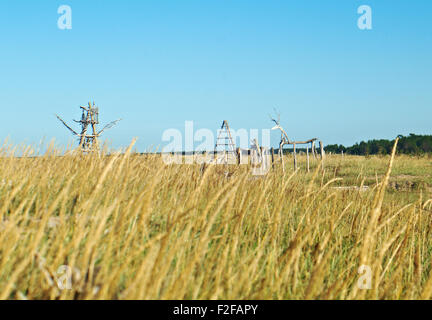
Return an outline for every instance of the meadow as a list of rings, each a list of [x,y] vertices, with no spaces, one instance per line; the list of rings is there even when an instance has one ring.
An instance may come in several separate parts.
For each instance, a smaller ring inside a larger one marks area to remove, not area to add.
[[[51,148],[41,157],[16,157],[11,147],[2,147],[0,160],[0,299],[429,299],[432,294],[432,271],[431,266],[432,162],[428,156],[414,157],[403,155],[372,157],[329,155],[324,160],[324,171],[319,160],[312,162],[310,172],[305,172],[305,156],[299,156],[299,170],[293,172],[291,156],[286,155],[284,173],[278,163],[264,176],[253,176],[249,165],[166,165],[159,155],[138,155],[129,150],[109,155],[61,155]],[[28,148],[23,154],[31,155]]]

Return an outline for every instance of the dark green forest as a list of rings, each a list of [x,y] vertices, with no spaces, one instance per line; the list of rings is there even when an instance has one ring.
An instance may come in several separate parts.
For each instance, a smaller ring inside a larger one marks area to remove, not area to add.
[[[341,145],[334,144],[332,145],[328,145],[324,148],[327,153],[342,153],[356,155],[363,155],[390,154],[395,140],[387,140],[385,139],[375,140],[363,141],[352,146],[348,147]],[[432,135],[421,135],[411,134],[407,136],[398,135],[399,140],[397,150],[398,154],[406,154],[417,155],[429,153],[432,153]]]

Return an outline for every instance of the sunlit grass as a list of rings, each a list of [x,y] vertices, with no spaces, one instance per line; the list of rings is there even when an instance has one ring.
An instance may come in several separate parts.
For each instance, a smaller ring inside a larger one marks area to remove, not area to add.
[[[431,244],[431,209],[430,178],[431,164],[428,158],[396,156],[388,183],[384,183],[391,157],[343,157],[334,154],[326,157],[323,172],[318,161],[311,161],[311,171],[306,173],[304,156],[299,157],[299,171],[293,172],[289,156],[285,161],[286,170],[283,174],[279,162],[265,177],[252,176],[248,165],[230,166],[228,176],[224,166],[176,165],[166,165],[158,155],[138,155],[128,152],[105,156],[60,155],[51,149],[44,157],[12,157],[12,149],[4,148],[0,162],[0,299],[323,299],[400,299],[429,298],[432,293],[432,282],[430,276]],[[372,271],[372,286],[370,290],[359,289],[357,284],[360,264],[369,265]],[[62,279],[61,265],[68,266],[72,272],[71,290],[61,290],[56,282]],[[396,189],[391,184],[401,177],[406,180],[422,181],[413,188]],[[357,186],[368,185],[367,190],[339,189],[335,186]]]

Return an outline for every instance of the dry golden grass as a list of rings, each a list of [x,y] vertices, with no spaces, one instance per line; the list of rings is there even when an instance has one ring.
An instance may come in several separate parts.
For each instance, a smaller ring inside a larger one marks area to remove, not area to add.
[[[44,157],[20,158],[12,156],[10,150],[4,149],[0,164],[0,299],[399,299],[430,298],[432,294],[431,251],[431,203],[428,191],[418,190],[409,198],[399,197],[395,190],[388,193],[391,176],[388,156],[375,159],[384,170],[376,175],[376,182],[365,191],[333,188],[343,182],[344,176],[335,171],[368,159],[358,157],[346,158],[342,163],[339,157],[327,157],[325,173],[314,163],[312,172],[286,170],[284,176],[279,165],[265,177],[253,177],[248,166],[230,166],[231,175],[226,179],[225,166],[209,166],[202,172],[200,165],[165,165],[158,155],[136,155],[129,152],[107,156],[58,156],[50,150]],[[358,289],[360,265],[369,265],[372,271],[371,290]],[[64,264],[72,269],[72,286],[70,290],[60,290],[56,280],[63,279],[59,269]],[[423,160],[396,156],[394,168],[408,162],[410,167]],[[349,184],[361,185],[368,177],[359,170]]]

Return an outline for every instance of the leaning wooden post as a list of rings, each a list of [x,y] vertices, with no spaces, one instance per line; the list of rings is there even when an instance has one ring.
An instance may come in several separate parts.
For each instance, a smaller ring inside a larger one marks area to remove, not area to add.
[[[322,141],[319,141],[320,147],[321,156],[322,166],[322,170],[324,170],[324,157],[325,159],[324,149]]]
[[[283,151],[283,145],[281,142],[279,150],[281,160],[282,168],[283,174],[284,172],[284,166]]]
[[[251,162],[250,160],[251,165],[256,165],[257,161],[257,150],[253,148],[252,150],[251,148]]]
[[[308,144],[306,148],[307,162],[307,172],[311,171],[310,170],[309,163],[309,146]]]
[[[294,164],[294,170],[297,170],[297,165],[296,150],[296,143],[293,143],[293,148]]]
[[[316,159],[316,152],[315,141],[312,141],[312,147],[311,145],[312,153],[314,160]]]
[[[237,163],[238,165],[242,164],[242,158],[241,149],[239,148],[236,149],[237,157]]]
[[[274,149],[272,146],[271,151],[271,156],[272,164],[272,168],[274,168]]]

